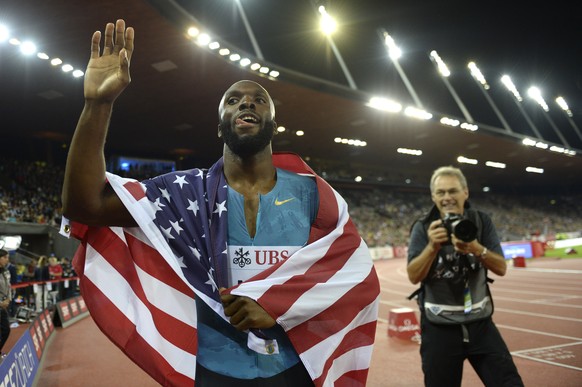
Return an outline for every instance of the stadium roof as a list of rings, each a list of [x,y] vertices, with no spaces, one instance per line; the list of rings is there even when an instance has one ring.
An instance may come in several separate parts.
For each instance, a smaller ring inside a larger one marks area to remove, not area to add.
[[[66,63],[83,72],[88,60],[91,34],[120,17],[136,29],[136,47],[131,66],[132,82],[116,104],[107,146],[110,154],[165,159],[183,159],[183,165],[208,166],[221,155],[222,145],[216,135],[218,102],[225,88],[239,79],[253,79],[264,85],[277,103],[277,123],[287,129],[274,138],[274,150],[296,151],[321,171],[345,170],[363,176],[363,183],[379,181],[426,186],[431,172],[439,165],[460,165],[474,189],[582,192],[582,78],[582,44],[579,38],[580,17],[555,3],[538,10],[523,2],[510,2],[499,8],[480,9],[474,2],[446,1],[356,1],[160,0],[44,1],[7,1],[0,7],[0,23],[8,27],[9,36],[21,42],[0,41],[0,128],[6,152],[21,155],[48,151],[55,159],[64,155],[83,105],[82,78],[61,70]],[[319,5],[338,21],[338,31],[328,38],[318,30]],[[402,110],[393,114],[369,106],[372,97],[380,97],[400,103]],[[389,59],[385,35],[391,36],[404,53],[396,62]],[[481,88],[466,66],[474,60],[491,88]],[[529,86],[538,86],[548,106],[548,112],[526,94]],[[500,81],[502,75],[509,75],[523,98],[519,103]],[[20,50],[27,39],[50,59],[40,60],[36,54],[24,56]],[[442,77],[429,53],[434,50],[452,72],[448,78]],[[405,116],[407,107],[423,109],[433,115],[426,121]],[[442,117],[478,126],[477,132],[441,123]],[[572,117],[559,109],[554,99],[560,95],[568,102]],[[336,138],[365,141],[367,146],[354,146],[336,142]],[[197,43],[206,33],[219,49]],[[423,152],[420,156],[397,152],[398,148]],[[458,156],[477,161],[476,165],[459,163]],[[50,60],[59,56],[63,64],[51,67]],[[198,36],[187,35],[190,26],[197,26]],[[544,173],[526,173],[526,167],[536,167]],[[496,163],[504,169],[486,166],[487,161]],[[254,62],[260,65],[258,70],[249,69]],[[242,67],[244,57],[250,61]]]

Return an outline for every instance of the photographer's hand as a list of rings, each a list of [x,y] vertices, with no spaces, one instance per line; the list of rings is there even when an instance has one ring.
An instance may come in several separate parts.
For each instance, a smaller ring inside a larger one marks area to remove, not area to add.
[[[502,276],[506,275],[507,265],[504,257],[490,250],[487,250],[485,246],[481,245],[477,239],[470,242],[464,242],[458,239],[453,234],[452,238],[452,242],[456,251],[462,254],[472,254],[477,257],[484,266],[496,274]]]
[[[454,233],[451,237],[451,241],[454,247],[455,251],[461,254],[472,254],[476,256],[480,256],[484,249],[484,247],[476,239],[470,242],[465,242],[455,237]]]
[[[422,252],[416,257],[411,260],[407,266],[407,271],[409,279],[413,284],[415,284],[425,279],[433,262],[437,255],[442,245],[448,241],[448,231],[443,227],[442,220],[439,219],[432,222],[427,231],[427,237],[428,241],[426,246]]]

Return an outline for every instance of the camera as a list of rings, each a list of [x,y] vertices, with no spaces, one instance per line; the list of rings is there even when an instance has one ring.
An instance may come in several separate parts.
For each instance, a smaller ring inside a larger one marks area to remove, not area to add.
[[[460,240],[464,242],[469,242],[476,239],[478,231],[477,226],[470,220],[463,217],[462,215],[453,213],[447,213],[442,220],[444,226],[448,232],[449,238],[453,235]]]

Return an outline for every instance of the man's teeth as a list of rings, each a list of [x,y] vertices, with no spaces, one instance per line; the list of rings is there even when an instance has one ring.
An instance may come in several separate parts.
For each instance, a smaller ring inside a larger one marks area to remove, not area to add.
[[[248,123],[257,123],[258,121],[255,117],[251,116],[242,116],[238,118]]]

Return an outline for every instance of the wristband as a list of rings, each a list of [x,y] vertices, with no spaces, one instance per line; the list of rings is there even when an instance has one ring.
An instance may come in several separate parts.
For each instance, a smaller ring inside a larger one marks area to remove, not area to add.
[[[487,258],[487,254],[488,250],[485,246],[482,252],[479,257],[483,260],[485,260]]]

